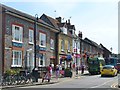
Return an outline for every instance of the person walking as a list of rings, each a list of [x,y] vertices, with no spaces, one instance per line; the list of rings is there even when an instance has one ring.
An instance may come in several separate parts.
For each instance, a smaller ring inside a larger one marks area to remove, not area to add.
[[[52,75],[52,71],[53,73],[52,67],[53,66],[49,65],[49,70],[51,77]]]
[[[76,69],[76,76],[78,76],[78,69],[79,69],[77,64]]]
[[[81,74],[84,74],[84,65],[82,65],[81,70]]]
[[[74,72],[75,70],[75,63],[74,62],[72,67]]]
[[[56,79],[58,79],[59,75],[59,67],[60,66],[56,65]]]

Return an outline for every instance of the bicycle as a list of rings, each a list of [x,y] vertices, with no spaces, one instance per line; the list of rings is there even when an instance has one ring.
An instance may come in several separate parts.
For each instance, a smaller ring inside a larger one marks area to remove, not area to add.
[[[50,82],[51,76],[49,72],[43,72],[42,78],[42,82],[43,84],[44,80],[48,80],[48,82]]]

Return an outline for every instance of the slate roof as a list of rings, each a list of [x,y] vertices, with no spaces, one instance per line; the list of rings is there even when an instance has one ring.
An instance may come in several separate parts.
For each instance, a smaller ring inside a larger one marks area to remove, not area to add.
[[[59,30],[59,26],[57,24],[59,23],[58,20],[55,19],[51,17],[46,15],[47,14],[43,14],[40,18],[43,16],[44,16],[51,22],[52,26],[53,26],[57,29]]]
[[[2,8],[6,11],[4,12],[8,12],[21,16],[34,21],[36,20],[36,17],[33,16],[25,13],[12,8],[2,4],[0,6],[2,6]],[[38,22],[42,24],[43,25],[45,25],[51,28],[55,28],[54,27],[48,24],[39,18]]]
[[[109,51],[107,52],[111,53],[107,48],[100,43],[100,45],[103,49],[104,50]]]
[[[87,38],[83,39],[88,42],[92,45],[99,48],[101,47],[95,42]]]

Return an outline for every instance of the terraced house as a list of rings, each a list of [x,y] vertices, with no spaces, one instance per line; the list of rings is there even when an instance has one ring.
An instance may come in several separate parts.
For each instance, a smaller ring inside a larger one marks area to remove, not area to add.
[[[35,65],[39,68],[40,67],[44,67],[49,65],[50,63],[50,59],[55,59],[56,57],[55,49],[57,45],[56,41],[56,33],[60,32],[52,26],[46,23],[40,19],[24,13],[9,7],[2,5],[0,7],[0,12],[2,12],[2,14],[0,14],[0,20],[1,24],[0,28],[2,28],[0,31],[1,36],[0,37],[1,42],[3,42],[0,45],[2,53],[0,58],[2,63],[1,65],[2,69],[1,71],[5,72],[8,69],[13,68],[17,68],[26,69],[30,71],[35,67]],[[36,25],[36,63],[35,62],[34,57],[34,35],[35,25],[34,23],[37,18]]]
[[[57,40],[58,40],[57,42],[58,44],[56,49],[58,50],[56,53],[57,57],[56,61],[57,59],[57,64],[63,64],[61,65],[65,68],[70,66],[72,58],[72,45],[73,41],[72,43],[73,38],[73,34],[71,33],[75,33],[75,31],[74,27],[70,24],[70,20],[67,21],[69,22],[65,21],[67,22],[62,22],[62,21],[61,17],[59,17],[55,19],[44,14],[41,16],[41,18],[42,20],[51,25],[54,26],[54,27],[59,29],[60,31],[57,35]]]

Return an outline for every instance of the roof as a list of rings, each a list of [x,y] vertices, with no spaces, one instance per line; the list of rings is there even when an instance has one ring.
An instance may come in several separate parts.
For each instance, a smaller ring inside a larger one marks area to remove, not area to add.
[[[51,17],[46,15],[47,14],[43,14],[40,18],[43,16],[44,16],[51,22],[52,26],[53,26],[57,29],[59,30],[59,29],[58,25],[59,21]]]
[[[100,45],[102,48],[110,53],[111,53],[107,48],[100,43]]]
[[[4,8],[2,9],[5,9],[6,12],[9,12],[23,17],[34,21],[36,20],[36,17],[33,16],[25,13],[12,8],[2,4],[0,5]],[[45,25],[51,28],[55,28],[54,27],[48,24],[39,18],[38,21],[40,23],[43,25]]]
[[[95,42],[87,38],[83,39],[88,42],[94,46],[100,48],[100,46]]]
[[[68,29],[71,29],[75,30],[75,26],[73,25],[68,25]]]

